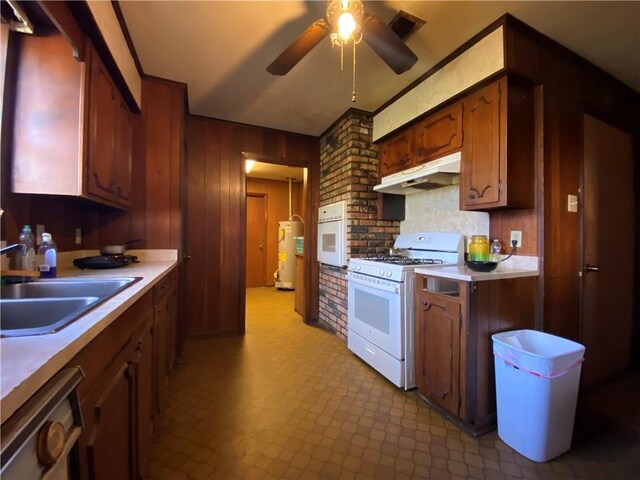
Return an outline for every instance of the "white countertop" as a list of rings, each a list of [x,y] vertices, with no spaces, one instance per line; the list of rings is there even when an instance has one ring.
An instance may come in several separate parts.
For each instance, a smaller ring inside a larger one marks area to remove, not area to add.
[[[0,414],[2,423],[8,419],[17,409],[91,341],[173,269],[177,266],[177,250],[133,250],[126,253],[138,256],[140,263],[132,264],[121,268],[102,270],[79,270],[69,266],[71,259],[99,254],[93,251],[59,253],[59,277],[141,277],[143,278],[98,306],[77,320],[56,333],[36,336],[0,338]]]
[[[539,273],[537,269],[513,268],[508,268],[499,264],[497,269],[491,272],[476,272],[464,266],[428,267],[420,267],[415,269],[415,273],[454,280],[468,281],[470,282],[508,279],[537,276]]]

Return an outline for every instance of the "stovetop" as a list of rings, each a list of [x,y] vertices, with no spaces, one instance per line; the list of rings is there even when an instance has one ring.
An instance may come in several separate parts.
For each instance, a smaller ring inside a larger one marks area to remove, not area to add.
[[[406,275],[411,273],[418,266],[441,266],[462,264],[464,259],[464,237],[460,234],[432,232],[401,233],[394,242],[394,249],[399,250],[402,254],[379,255],[357,258],[352,258],[349,262],[349,272],[353,278],[364,275],[393,282],[404,282]]]
[[[440,259],[424,258],[415,258],[402,255],[380,255],[376,256],[371,256],[360,258],[364,260],[387,264],[400,265],[440,265],[444,264],[444,261]]]
[[[107,269],[123,267],[132,263],[138,263],[138,256],[119,254],[121,255],[103,255],[74,259],[73,262],[74,266],[81,269]]]

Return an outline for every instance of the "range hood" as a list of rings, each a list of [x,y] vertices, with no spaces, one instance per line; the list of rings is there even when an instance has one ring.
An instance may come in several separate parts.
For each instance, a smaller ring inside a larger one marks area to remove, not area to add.
[[[383,177],[380,184],[374,187],[374,190],[383,193],[387,193],[401,195],[405,195],[422,191],[460,183],[459,181],[461,154],[459,151],[454,153],[415,167]]]

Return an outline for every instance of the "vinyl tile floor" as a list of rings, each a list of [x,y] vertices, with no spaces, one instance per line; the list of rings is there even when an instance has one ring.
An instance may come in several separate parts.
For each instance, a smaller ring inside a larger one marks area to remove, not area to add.
[[[407,392],[396,388],[351,354],[339,339],[321,328],[305,325],[293,309],[293,293],[268,288],[247,289],[246,335],[189,340],[185,348],[185,362],[171,377],[168,399],[158,422],[146,471],[148,479],[392,479],[416,478],[425,479],[565,479],[640,479],[640,374],[628,373],[601,390],[581,395],[572,449],[553,461],[538,464],[522,456],[501,441],[495,431],[474,440],[424,402],[415,390]]]

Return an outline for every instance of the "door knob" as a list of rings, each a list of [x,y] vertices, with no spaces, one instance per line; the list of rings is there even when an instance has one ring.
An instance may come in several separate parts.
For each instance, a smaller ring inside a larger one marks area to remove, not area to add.
[[[599,267],[594,265],[586,264],[584,270],[585,273],[590,272],[597,272],[599,271]]]

